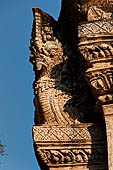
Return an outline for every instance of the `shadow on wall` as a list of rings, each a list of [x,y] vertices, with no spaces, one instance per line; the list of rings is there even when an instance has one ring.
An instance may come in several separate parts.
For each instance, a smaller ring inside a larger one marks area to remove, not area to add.
[[[73,39],[71,34],[69,33],[72,32],[68,30],[61,32],[59,30],[61,36],[57,36],[57,38],[62,45],[63,52],[63,56],[66,56],[66,60],[63,62],[54,66],[51,71],[51,79],[54,79],[55,83],[55,89],[68,96],[69,96],[70,99],[66,101],[64,105],[62,105],[63,110],[64,114],[68,114],[71,119],[74,119],[75,123],[77,121],[83,123],[87,123],[102,122],[102,118],[101,115],[97,115],[96,112],[95,105],[96,107],[96,100],[92,95],[88,86],[85,80],[84,71],[85,73],[84,68],[82,64],[82,60],[80,56],[78,49],[77,51],[77,47],[78,39],[77,41],[78,32],[76,27],[75,33],[76,33]],[[68,35],[70,34],[70,38],[65,36],[68,34],[65,32],[69,32]],[[62,95],[61,97],[62,101],[65,100]],[[59,33],[58,32],[57,35],[59,35]],[[54,36],[56,36],[56,33],[55,34]]]
[[[93,126],[89,127],[88,126],[88,130],[90,133],[92,141],[91,152],[88,162],[88,166],[86,166],[90,169],[89,170],[95,169],[94,170],[96,169],[97,170],[97,169],[102,170],[100,169],[104,170],[108,170],[108,161],[107,146],[106,130],[105,124],[104,123],[102,124],[94,124]]]

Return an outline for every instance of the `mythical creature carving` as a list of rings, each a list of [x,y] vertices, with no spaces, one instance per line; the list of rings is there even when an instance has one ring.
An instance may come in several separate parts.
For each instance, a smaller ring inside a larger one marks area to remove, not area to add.
[[[83,73],[81,62],[77,55],[77,49],[75,48],[76,44],[73,47],[71,42],[65,41],[65,35],[63,35],[62,30],[63,29],[60,25],[60,21],[56,22],[52,17],[38,9],[34,9],[34,21],[32,34],[31,45],[31,54],[30,61],[34,64],[35,77],[35,81],[33,85],[34,86],[35,96],[34,102],[36,107],[36,111],[35,122],[38,124],[70,125],[75,124],[81,122],[86,122],[87,120],[86,118],[92,107],[92,115],[94,111],[93,107],[95,107],[93,100],[89,91],[86,84],[84,76],[84,71]],[[88,103],[87,100],[89,97],[92,102],[91,107],[87,107]]]
[[[106,141],[105,128],[104,120],[108,120],[102,118],[102,105],[113,103],[113,26],[113,4],[112,0],[62,0],[62,5],[60,15],[57,22],[52,17],[41,10],[37,8],[33,8],[34,19],[31,40],[31,48],[30,46],[31,53],[30,60],[33,65],[35,74],[35,80],[33,84],[35,98],[34,96],[35,114],[35,125],[33,129],[34,144],[36,153],[40,156],[44,164],[53,167],[58,165],[62,167],[63,164],[69,167],[74,164],[78,169],[79,165],[84,168],[82,169],[89,167],[91,170],[91,164],[95,165],[94,169],[107,169],[106,148]],[[93,127],[87,128],[88,123],[99,123],[98,128],[96,124],[95,132]],[[99,133],[95,136],[99,131],[99,127],[104,135],[102,137]],[[101,122],[103,127],[99,126]]]
[[[113,47],[111,40],[113,31],[112,26],[112,13],[111,8],[107,9],[108,2],[104,1],[100,1],[96,0],[75,2],[64,0],[62,3],[62,8],[59,19],[60,20],[56,21],[49,15],[45,13],[39,9],[33,9],[34,15],[34,21],[31,42],[31,54],[30,61],[34,64],[35,77],[34,88],[35,96],[34,103],[36,107],[35,114],[35,124],[42,124],[69,125],[76,124],[82,122],[93,122],[97,119],[100,120],[95,113],[96,99],[91,96],[93,95],[98,97],[112,91],[112,65],[109,63],[112,63]],[[65,5],[69,5],[68,9],[65,8]],[[91,93],[88,86],[92,87],[91,88],[92,93]],[[84,23],[80,22],[82,21],[87,21]],[[77,44],[79,50],[77,52]],[[68,24],[71,27],[67,27]],[[92,115],[89,113],[92,112]]]

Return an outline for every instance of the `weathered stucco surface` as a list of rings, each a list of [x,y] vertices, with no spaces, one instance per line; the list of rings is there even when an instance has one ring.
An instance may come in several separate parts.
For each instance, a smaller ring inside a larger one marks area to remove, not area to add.
[[[82,169],[87,170],[113,170],[112,158],[113,150],[112,144],[113,139],[112,135],[113,125],[112,119],[113,87],[113,17],[112,13],[113,9],[113,4],[112,0],[83,0],[79,1],[73,0],[62,0],[62,7],[58,21],[56,21],[48,14],[37,8],[33,9],[34,18],[30,49],[31,51],[30,61],[32,62],[35,75],[35,80],[33,84],[34,91],[35,119],[34,118],[35,125],[33,128],[34,147],[37,159],[42,170],[78,170]]]

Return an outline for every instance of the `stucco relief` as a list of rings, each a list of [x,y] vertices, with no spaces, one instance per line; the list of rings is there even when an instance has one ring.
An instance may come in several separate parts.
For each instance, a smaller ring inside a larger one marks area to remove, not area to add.
[[[112,0],[83,0],[79,1],[73,0],[62,0],[62,5],[60,15],[57,22],[56,20],[48,14],[37,8],[32,9],[34,17],[30,48],[31,52],[30,60],[33,65],[35,76],[35,80],[33,84],[34,92],[35,118],[35,125],[33,128],[33,135],[36,154],[40,156],[44,164],[48,164],[51,168],[55,163],[60,167],[62,163],[70,164],[70,166],[74,165],[78,166],[78,161],[83,168],[83,163],[85,163],[84,169],[89,167],[89,170],[91,170],[90,165],[93,156],[95,163],[94,169],[107,169],[106,133],[102,133],[105,135],[96,135],[99,130],[106,132],[105,127],[105,118],[103,113],[102,106],[113,102],[113,94],[112,96],[113,88],[113,17],[112,13],[113,9],[113,4]],[[95,130],[87,129],[88,122],[96,125]],[[106,153],[104,158],[103,156],[100,162],[98,166],[98,161],[104,154],[102,153]],[[101,145],[104,140],[103,150],[99,144],[100,141]],[[78,141],[79,141],[81,148],[77,148]],[[90,153],[88,152],[87,144],[90,149]],[[68,143],[67,149],[63,147]],[[62,149],[55,148],[59,145]],[[48,148],[50,142],[51,148]],[[105,165],[101,165],[103,161]],[[62,145],[58,142],[63,142]],[[99,126],[96,126],[98,122]],[[82,124],[84,127],[81,128]],[[53,142],[55,141],[55,146]],[[73,147],[69,148],[73,145]]]

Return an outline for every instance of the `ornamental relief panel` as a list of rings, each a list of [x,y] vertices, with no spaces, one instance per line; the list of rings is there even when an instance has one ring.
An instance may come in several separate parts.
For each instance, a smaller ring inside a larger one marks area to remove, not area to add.
[[[91,150],[90,148],[86,149],[81,148],[83,149],[77,148],[79,149],[75,148],[77,149],[65,149],[57,150],[59,149],[54,150],[54,149],[47,150],[41,149],[43,150],[38,150],[38,152],[39,152],[41,156],[43,161],[48,164],[67,164],[71,163],[75,164],[77,163],[79,164],[88,163],[90,159],[90,162],[101,161],[105,161],[106,157],[106,155],[105,148],[101,149],[103,148],[93,149]]]

